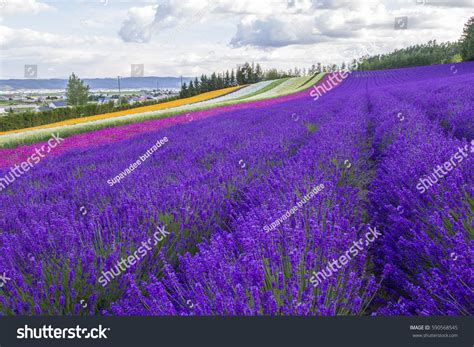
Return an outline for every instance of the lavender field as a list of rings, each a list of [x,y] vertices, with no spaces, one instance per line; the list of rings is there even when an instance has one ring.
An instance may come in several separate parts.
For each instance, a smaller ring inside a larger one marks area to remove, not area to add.
[[[0,274],[8,277],[0,291],[0,315],[429,315],[473,315],[474,169],[474,62],[461,64],[351,73],[341,84],[314,100],[309,89],[297,97],[243,109],[236,109],[150,131],[110,143],[72,149],[45,158],[36,167],[0,192]],[[126,173],[113,185],[107,183],[140,159],[142,163]],[[1,167],[0,176],[6,175],[9,167]]]

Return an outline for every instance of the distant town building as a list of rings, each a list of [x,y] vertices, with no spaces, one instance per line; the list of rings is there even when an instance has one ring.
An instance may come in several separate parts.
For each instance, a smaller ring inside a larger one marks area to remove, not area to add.
[[[53,109],[61,107],[67,107],[67,103],[64,101],[55,101],[48,104],[49,108]]]
[[[115,104],[119,103],[118,102],[118,96],[116,99],[115,96],[104,96],[106,97],[101,97],[97,99],[97,103],[100,104],[106,104],[112,102]]]
[[[38,106],[36,107],[35,107],[34,111],[37,112],[45,111],[53,109],[47,106]]]

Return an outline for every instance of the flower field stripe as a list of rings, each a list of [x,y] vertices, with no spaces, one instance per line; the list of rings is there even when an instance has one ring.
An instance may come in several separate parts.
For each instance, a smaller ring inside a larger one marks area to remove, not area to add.
[[[0,136],[5,135],[41,129],[47,129],[67,125],[71,125],[93,121],[124,116],[124,115],[137,114],[166,109],[178,106],[189,105],[204,100],[215,98],[222,95],[225,95],[233,91],[241,88],[241,86],[231,87],[214,91],[203,93],[199,95],[191,97],[158,104],[154,105],[138,107],[133,109],[126,110],[91,116],[72,119],[64,121],[30,128],[8,131],[4,132],[0,132]]]
[[[104,124],[104,126],[116,126],[117,124],[125,124],[142,121],[148,119],[158,118],[163,115],[164,117],[182,113],[183,112],[192,112],[198,110],[224,106],[244,102],[252,102],[256,100],[232,100],[227,101],[207,103],[202,105],[198,102],[181,106],[174,106],[167,109],[142,112],[138,113],[134,113],[119,111],[126,114],[113,117],[107,117],[99,119],[95,119],[85,122],[70,124],[64,124],[67,122],[61,122],[27,129],[23,129],[0,133],[0,147],[7,143],[13,142],[16,144],[38,142],[38,140],[24,140],[30,138],[36,139],[39,136],[35,135],[46,129],[44,133],[52,131],[60,131],[66,129],[80,129],[76,133],[99,129],[101,128],[100,124]],[[315,83],[325,75],[321,73]],[[271,98],[279,97],[285,95],[276,95]],[[224,94],[226,97],[234,92]],[[263,100],[266,98],[259,98],[257,100]],[[67,131],[67,134],[70,135],[71,131]],[[240,91],[242,89],[237,89],[236,92]],[[292,94],[288,92],[286,95]],[[91,118],[96,116],[86,117]],[[86,118],[80,118],[80,120]],[[297,90],[302,91],[303,89]]]
[[[213,103],[219,103],[232,100],[233,101],[242,98],[260,90],[264,88],[270,84],[274,82],[274,80],[270,80],[268,81],[264,81],[249,85],[245,86],[245,87],[233,92],[223,96],[210,100],[203,101],[192,105],[203,105]]]
[[[291,100],[306,99],[310,99],[310,88],[300,92],[270,99],[265,99],[242,103],[233,103],[223,106],[218,106],[193,112],[173,114],[171,116],[161,119],[143,120],[139,122],[133,122],[137,116],[129,116],[131,122],[129,124],[111,127],[68,136],[63,133],[64,129],[60,127],[51,129],[44,130],[47,137],[52,131],[58,132],[60,135],[69,139],[66,144],[59,149],[58,153],[71,149],[77,149],[85,147],[95,146],[118,141],[129,137],[182,123],[189,123],[189,122],[221,114],[229,111],[253,108],[264,107],[275,104],[286,102]],[[35,148],[40,141],[35,141],[34,143],[10,148],[0,148],[0,168],[11,165],[23,160],[29,156],[29,152]],[[326,77],[320,82],[322,83],[328,78]],[[116,121],[125,117],[115,118]]]
[[[203,100],[201,100],[187,104],[184,106],[192,105],[190,106],[195,106],[205,101],[211,103],[217,102],[222,98],[232,98],[232,96],[236,93],[249,86],[250,85],[238,85],[240,86],[230,87],[226,89],[234,88],[228,92],[224,94],[220,94],[216,96]],[[200,94],[196,96],[199,96],[203,94]]]
[[[245,99],[245,101],[259,100],[263,99],[279,97],[299,92],[319,83],[324,76],[326,76],[326,73],[320,73],[310,79],[311,83],[309,83],[306,77],[304,78],[299,77],[286,79],[284,82],[279,84],[268,90],[263,93]],[[308,83],[308,87],[301,86],[302,82],[304,84]]]
[[[287,78],[283,78],[285,79],[281,79],[274,81],[263,88],[253,93],[240,97],[237,99],[235,100],[243,100],[252,98],[252,97],[260,95],[269,91],[288,80]]]
[[[305,81],[302,85],[298,86],[298,89],[296,90],[301,90],[306,88],[306,87],[315,85],[319,80],[321,77],[321,75],[319,74],[315,74],[315,75],[310,77],[307,81]]]
[[[260,82],[253,84],[247,85],[239,89],[232,92],[219,97],[202,101],[188,105],[172,108],[175,110],[186,110],[190,107],[197,107],[210,106],[215,107],[221,105],[233,103],[237,102],[241,99],[246,98],[247,96],[259,91],[260,90],[275,82],[274,79],[270,81],[266,81]]]
[[[248,97],[246,100],[252,100],[264,98],[268,98],[280,96],[286,93],[290,93],[294,91],[296,85],[301,83],[303,80],[302,78],[295,77],[291,78],[288,78],[279,83],[275,85],[271,88],[262,93]]]

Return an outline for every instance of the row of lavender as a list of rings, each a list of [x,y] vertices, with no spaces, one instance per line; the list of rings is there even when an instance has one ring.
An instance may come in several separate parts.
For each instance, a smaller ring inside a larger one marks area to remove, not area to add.
[[[451,136],[472,133],[472,109],[473,94],[463,99],[465,84],[473,82],[472,77],[467,76],[454,80],[459,91],[452,85],[448,87],[434,80],[428,91],[439,89],[450,93],[441,96],[442,101],[438,106],[440,116],[422,101],[431,98],[419,83],[407,88],[391,88],[371,93],[370,100],[373,106],[374,136],[374,145],[377,174],[370,186],[371,214],[373,221],[385,230],[385,236],[375,248],[374,259],[377,267],[382,268],[390,264],[390,274],[385,283],[389,304],[380,310],[381,314],[454,315],[468,315],[473,313],[474,286],[472,269],[474,226],[474,143],[470,143],[466,138]],[[451,122],[446,123],[448,110],[454,103],[468,110],[453,117]],[[402,113],[403,121],[393,115]],[[444,103],[449,98],[453,104]]]
[[[416,191],[416,179],[443,162],[456,145],[466,145],[466,139],[451,137],[454,127],[469,135],[467,116],[452,119],[444,129],[438,125],[438,113],[424,116],[422,103],[424,86],[416,83],[417,79],[436,85],[443,100],[453,99],[462,110],[472,110],[472,94],[463,92],[462,85],[473,81],[473,65],[463,64],[455,76],[439,67],[403,70],[398,73],[355,74],[341,85],[315,102],[308,96],[260,108],[230,111],[213,118],[190,122],[100,147],[72,151],[48,159],[1,194],[0,239],[0,269],[11,278],[0,291],[1,314],[24,314],[213,315],[217,314],[246,315],[268,314],[309,315],[362,314],[472,314],[472,287],[469,262],[472,256],[472,161],[471,157],[424,195]],[[170,233],[132,265],[113,277],[105,287],[98,280],[124,258],[133,254],[162,226]],[[157,140],[165,136],[170,140],[120,184],[109,187],[106,182],[144,154]],[[361,248],[346,264],[334,271],[327,265],[349,251],[371,226],[381,229],[382,236],[372,244]],[[265,228],[296,206],[300,207],[276,228],[266,233]],[[320,183],[325,188],[301,205],[302,198]],[[325,278],[315,285],[311,275],[325,269]],[[410,99],[413,93],[420,93],[418,103]],[[400,123],[399,113],[407,119]]]
[[[376,78],[352,80],[342,87],[349,89],[364,82],[368,92],[369,117],[372,124],[372,159],[376,175],[369,187],[370,204],[368,209],[372,223],[379,225],[384,231],[384,236],[374,247],[373,257],[376,273],[385,273],[384,290],[379,293],[378,313],[388,315],[412,314],[421,315],[468,315],[473,313],[474,286],[472,269],[474,226],[474,164],[474,91],[471,87],[473,82],[474,64],[444,65],[414,69],[406,69],[396,78],[396,71],[390,72],[391,82],[384,78],[385,72],[379,72]],[[416,79],[406,80],[406,75],[416,75]]]

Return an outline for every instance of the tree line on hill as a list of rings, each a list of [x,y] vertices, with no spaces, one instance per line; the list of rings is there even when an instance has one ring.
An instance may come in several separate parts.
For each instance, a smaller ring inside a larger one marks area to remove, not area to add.
[[[358,63],[353,61],[358,71],[391,69],[438,64],[442,64],[458,62],[462,60],[460,53],[460,43],[456,42],[448,42],[438,43],[434,40],[424,44],[418,44],[405,48],[396,50],[387,54],[380,54],[366,57],[362,57]]]
[[[464,26],[463,33],[460,40],[460,53],[464,61],[474,61],[474,17],[473,15]]]
[[[287,71],[272,69],[264,71],[259,64],[246,62],[243,64],[238,66],[234,72],[233,68],[229,73],[229,70],[221,73],[213,73],[209,76],[203,74],[200,78],[196,78],[188,84],[184,83],[181,88],[180,95],[181,98],[194,96],[202,93],[225,88],[241,85],[251,84],[267,80],[291,77],[297,77],[317,74],[317,67],[313,64],[312,68],[307,69],[305,68],[301,69],[296,67]]]
[[[460,38],[457,42],[451,42],[437,43],[435,39],[425,44],[414,45],[403,49],[399,49],[387,54],[382,54],[371,56],[363,57],[357,65],[359,71],[382,69],[387,69],[409,67],[438,64],[444,64],[465,61],[470,61],[474,60],[474,17],[471,17],[464,26],[463,32]]]

